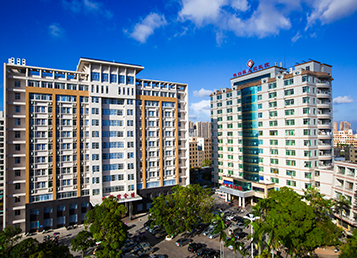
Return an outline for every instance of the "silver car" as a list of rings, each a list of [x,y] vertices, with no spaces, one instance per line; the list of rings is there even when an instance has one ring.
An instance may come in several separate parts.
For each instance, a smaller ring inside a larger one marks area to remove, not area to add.
[[[219,236],[220,234],[220,232],[213,234],[213,232],[211,232],[208,236],[209,239],[213,239]]]

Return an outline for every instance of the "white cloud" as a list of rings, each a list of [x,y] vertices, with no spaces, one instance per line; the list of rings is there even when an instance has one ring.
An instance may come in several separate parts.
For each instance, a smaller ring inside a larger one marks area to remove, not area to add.
[[[178,16],[178,20],[182,22],[192,22],[197,28],[209,25],[213,25],[216,36],[217,43],[220,44],[226,32],[233,32],[239,37],[245,37],[256,36],[260,38],[279,34],[281,30],[288,30],[293,27],[290,19],[291,13],[298,13],[302,18],[307,13],[307,28],[313,24],[318,20],[323,24],[329,23],[347,16],[357,11],[357,0],[259,0],[253,5],[248,5],[252,1],[244,0],[180,0],[181,6]],[[300,32],[291,39],[294,43],[302,36]]]
[[[138,41],[142,43],[145,43],[148,37],[154,33],[154,29],[164,26],[168,23],[167,22],[164,16],[165,15],[160,15],[156,13],[150,13],[146,18],[139,23],[136,24],[133,31],[130,35],[133,38]]]
[[[333,99],[333,101],[334,104],[342,104],[351,103],[355,101],[351,98],[352,97],[347,96],[339,96]]]
[[[315,0],[312,5],[313,7],[313,11],[307,15],[307,28],[314,24],[318,20],[320,20],[322,24],[327,24],[348,16],[352,14],[357,11],[357,0]]]
[[[68,0],[63,0],[62,3],[65,8],[71,10],[72,12],[79,13],[83,12],[88,14],[92,14],[99,15],[106,18],[111,19],[113,16],[112,12],[105,8],[104,4],[100,2],[97,2],[93,0],[72,0],[66,1]]]
[[[189,116],[189,120],[196,120],[198,118],[197,115],[192,114],[190,115]]]
[[[297,34],[291,39],[294,44],[298,39],[302,37],[298,31]]]
[[[208,117],[210,117],[210,100],[203,100],[201,101],[196,103],[192,103],[190,106],[190,108],[191,112],[199,118],[203,115],[203,116]]]
[[[55,23],[48,26],[49,33],[52,37],[59,38],[63,36],[64,35],[64,31],[62,27],[59,24]]]
[[[198,91],[193,91],[193,96],[197,97],[204,98],[208,97],[212,92],[211,90],[207,90],[202,88]]]

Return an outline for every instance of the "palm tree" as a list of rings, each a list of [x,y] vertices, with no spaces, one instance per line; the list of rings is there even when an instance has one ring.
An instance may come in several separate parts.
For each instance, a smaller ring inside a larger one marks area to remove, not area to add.
[[[212,233],[213,234],[220,233],[220,251],[221,253],[221,249],[222,241],[226,242],[227,237],[225,231],[225,223],[223,219],[223,217],[224,213],[219,214],[221,215],[216,214],[212,220],[212,222],[216,222],[216,224],[215,228]]]
[[[341,222],[342,224],[342,217],[343,211],[348,212],[350,208],[351,204],[350,200],[348,200],[345,196],[341,195],[339,195],[338,199],[336,199],[334,200],[335,204],[334,205],[334,209],[335,213],[338,213],[340,217]]]

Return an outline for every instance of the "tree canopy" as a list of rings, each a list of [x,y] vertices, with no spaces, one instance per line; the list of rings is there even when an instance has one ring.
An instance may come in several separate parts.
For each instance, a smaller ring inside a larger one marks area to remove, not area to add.
[[[210,197],[211,189],[205,189],[198,185],[189,185],[185,187],[181,186],[174,186],[171,190],[171,194],[165,195],[161,195],[153,200],[152,207],[150,210],[150,219],[153,220],[152,224],[156,224],[165,229],[168,235],[176,234],[187,231],[192,231],[195,225],[201,222],[206,223],[210,222],[213,216],[211,213],[213,202],[213,198]]]
[[[268,247],[269,251],[276,246],[283,245],[287,248],[290,255],[298,257],[302,257],[314,251],[317,247],[336,244],[340,235],[340,230],[331,221],[327,216],[323,216],[325,202],[317,198],[317,202],[313,197],[310,201],[315,205],[320,205],[321,207],[315,210],[316,207],[311,206],[302,200],[303,197],[296,193],[293,189],[287,187],[283,187],[276,191],[270,191],[267,199],[261,200],[254,209],[256,215],[260,216],[262,220],[258,220],[253,223],[254,230],[260,231],[262,230],[269,236]]]
[[[351,238],[347,239],[347,242],[343,245],[341,247],[341,252],[339,256],[341,258],[346,258],[357,257],[357,232],[356,228],[353,232],[353,236]]]
[[[72,250],[77,251],[81,251],[82,253],[82,257],[84,256],[84,252],[94,245],[95,244],[95,240],[92,238],[92,234],[89,232],[85,230],[81,231],[80,231],[76,237],[71,240],[71,242]]]
[[[122,216],[126,213],[126,209],[124,205],[118,203],[119,199],[113,196],[107,198],[103,198],[103,202],[99,205],[97,205],[91,210],[86,214],[85,224],[96,241],[101,242],[102,249],[96,252],[96,257],[120,257],[122,252],[120,249],[123,245],[127,239],[128,233],[128,228],[122,221]]]

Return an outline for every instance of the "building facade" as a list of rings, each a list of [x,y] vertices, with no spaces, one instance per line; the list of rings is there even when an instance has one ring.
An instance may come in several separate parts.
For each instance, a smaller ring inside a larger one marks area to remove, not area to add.
[[[146,211],[150,207],[152,198],[168,191],[174,185],[189,185],[187,84],[139,79],[136,75],[145,68],[143,66],[85,58],[80,58],[76,71],[71,71],[30,66],[26,65],[25,60],[11,58],[4,66],[5,132],[6,145],[4,167],[6,172],[4,176],[4,225],[20,226],[24,231],[33,231],[45,228],[54,228],[82,223],[86,212],[93,206],[101,203],[103,196],[116,195],[127,206],[129,213]]]
[[[209,122],[196,122],[195,124],[197,132],[197,137],[208,138],[212,137],[211,136],[211,123]]]
[[[346,131],[335,131],[333,136],[334,145],[335,147],[339,146],[343,146],[350,145],[357,146],[357,134],[354,134],[352,129],[350,129]]]
[[[353,230],[357,229],[357,163],[353,162],[343,162],[335,161],[334,166],[334,171],[332,183],[331,194],[332,199],[338,199],[340,195],[344,196],[349,200],[351,204],[349,212],[342,212],[342,219],[339,213],[334,213],[340,226],[342,226],[348,232],[352,234]]]
[[[4,163],[5,157],[4,159],[5,147],[5,131],[4,122],[5,124],[4,117],[4,112],[0,110],[0,230],[4,229],[3,228],[3,223],[4,203],[4,186],[5,182],[4,178],[5,170]]]
[[[341,121],[340,124],[340,131],[349,131],[351,128],[351,123],[350,123],[346,121]]]
[[[287,186],[302,194],[303,190],[311,186],[320,184],[315,178],[315,172],[321,169],[332,168],[333,157],[332,126],[332,85],[331,66],[315,61],[310,61],[295,66],[288,70],[276,64],[272,67],[268,63],[259,70],[255,67],[250,70],[244,71],[242,76],[231,78],[231,88],[217,90],[211,94],[211,110],[213,158],[213,179],[227,195],[227,200],[239,198],[239,204],[254,200],[255,197],[264,197],[269,189]]]

